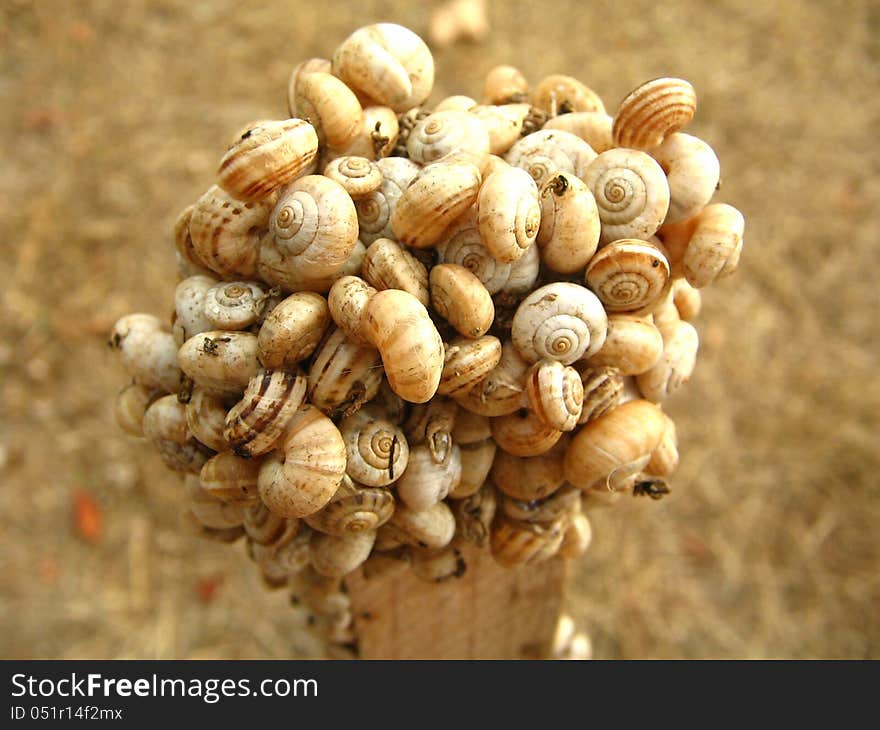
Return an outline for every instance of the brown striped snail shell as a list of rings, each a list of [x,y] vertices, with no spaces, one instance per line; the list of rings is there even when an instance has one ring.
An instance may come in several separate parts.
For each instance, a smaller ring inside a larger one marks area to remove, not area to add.
[[[185,405],[179,402],[176,395],[166,395],[155,400],[145,411],[143,421],[143,434],[156,449],[166,466],[174,470],[197,474],[213,452],[195,439],[187,427]]]
[[[422,165],[449,162],[469,162],[482,169],[487,160],[490,150],[489,134],[482,122],[466,111],[436,111],[417,122],[409,134],[406,144],[407,153],[410,159]]]
[[[732,274],[737,268],[743,244],[744,226],[744,216],[735,208],[726,204],[714,204],[706,207],[697,217],[697,222],[684,254],[683,261],[684,272],[688,282],[696,288],[701,288]]]
[[[353,199],[359,198],[379,190],[383,179],[381,170],[377,163],[365,157],[357,156],[341,156],[328,163],[324,169],[323,174],[341,185]]]
[[[701,307],[701,295],[699,290],[694,287],[685,279],[674,279],[672,287],[673,302],[680,318],[686,321],[690,321],[696,318],[699,314]]]
[[[304,400],[307,383],[305,376],[281,370],[267,370],[254,376],[249,382],[241,400],[231,408],[226,417],[224,435],[232,450],[241,457],[248,458],[266,453],[276,446],[285,433],[288,425]]]
[[[177,361],[177,345],[172,334],[165,331],[162,322],[153,315],[135,313],[123,317],[115,322],[110,334],[109,345],[118,352],[123,366],[135,383],[151,388],[159,389],[166,393],[177,392],[181,379],[181,373]]]
[[[659,360],[663,351],[663,339],[659,330],[653,323],[643,318],[629,315],[610,315],[608,319],[608,334],[603,347],[586,362],[590,367],[614,367],[624,376],[637,375],[651,369]]]
[[[572,431],[578,423],[582,411],[584,392],[580,376],[574,368],[566,366],[555,360],[543,359],[534,364],[527,375],[525,383],[528,406],[545,424],[559,431]]]
[[[377,487],[386,486],[400,479],[407,467],[410,455],[410,450],[405,436],[402,430],[384,418],[378,409],[366,406],[354,414],[343,419],[340,423],[339,427],[346,445],[347,459],[346,472],[351,479],[364,485]]]
[[[247,503],[244,513],[243,525],[248,538],[255,543],[266,545],[273,543],[281,537],[288,528],[288,522],[299,523],[296,519],[289,520],[269,510],[260,500]]]
[[[503,493],[513,499],[528,502],[545,498],[554,493],[564,485],[564,458],[568,443],[568,439],[560,439],[553,447],[538,455],[522,458],[501,450],[497,453],[491,472],[492,483]]]
[[[346,453],[344,441],[337,427],[314,406],[306,406],[296,413],[279,448],[266,457],[259,471],[259,489],[260,497],[270,510],[284,517],[303,517],[316,512],[326,505],[336,491],[346,471]]]
[[[621,239],[604,246],[590,261],[586,269],[585,277],[587,285],[599,297],[608,313],[637,313],[649,311],[656,302],[667,293],[671,284],[669,263],[659,248],[649,242],[636,239]]]
[[[241,458],[231,451],[225,451],[212,456],[202,467],[199,474],[200,487],[213,497],[226,502],[258,500],[258,493],[257,484],[260,465],[259,460]]]
[[[204,388],[195,385],[186,404],[186,416],[188,428],[199,441],[215,451],[225,451],[229,449],[229,445],[224,435],[226,414],[228,410],[227,400]]]
[[[205,316],[212,326],[207,329],[236,330],[245,330],[260,319],[268,298],[264,289],[259,283],[247,281],[218,283],[205,293],[204,308]]]
[[[198,385],[218,394],[236,394],[242,392],[259,369],[257,336],[247,332],[213,330],[190,337],[180,348],[177,354],[178,363],[182,371]]]
[[[635,238],[646,240],[657,230],[667,214],[670,196],[668,183],[660,165],[646,153],[630,149],[613,149],[600,154],[589,166],[582,178],[595,197],[602,226],[600,241],[604,243],[627,238]]]
[[[580,557],[586,553],[592,541],[592,527],[586,515],[582,514],[576,514],[572,518],[565,530],[563,541],[559,549],[559,555],[565,558],[573,559]]]
[[[689,322],[679,321],[675,326],[663,331],[663,352],[655,365],[650,369],[638,375],[637,380],[639,390],[647,400],[657,403],[661,402],[688,381],[694,370],[699,344],[699,338],[696,330]]]
[[[315,532],[311,535],[309,548],[311,565],[316,572],[322,575],[330,577],[343,577],[360,566],[367,558],[372,550],[376,535],[375,531],[350,532],[342,536],[329,535]]]
[[[520,103],[518,104],[488,105],[477,106],[469,110],[469,114],[477,118],[483,125],[489,137],[489,151],[492,156],[505,154],[521,136],[524,122],[532,107],[528,104]],[[489,171],[484,168],[484,174],[488,177]],[[491,162],[494,164],[501,159],[497,158]],[[485,164],[489,163],[488,159]]]
[[[449,322],[463,337],[476,338],[483,336],[490,329],[495,317],[495,308],[490,294],[478,277],[461,265],[444,263],[433,266],[430,273],[430,298],[434,311]]]
[[[500,501],[500,510],[506,516],[514,520],[526,522],[549,523],[559,519],[571,518],[573,514],[580,511],[580,490],[570,486],[563,486],[548,496],[532,500],[518,500],[505,495]]]
[[[435,583],[440,583],[450,579],[463,577],[467,568],[466,563],[460,549],[453,544],[441,550],[435,551],[428,551],[411,547],[408,552],[410,556],[410,564],[414,575],[423,580]]]
[[[174,297],[175,304],[172,331],[176,343],[181,346],[185,340],[192,336],[209,330],[216,329],[206,315],[204,309],[207,293],[218,283],[216,279],[210,276],[202,275],[194,275],[180,281],[175,288]]]
[[[540,189],[541,221],[536,241],[540,251],[541,259],[546,266],[556,272],[569,274],[582,270],[596,251],[600,237],[601,227],[598,210],[594,197],[584,182],[571,173],[561,172],[547,179]]]
[[[550,450],[560,438],[563,432],[548,425],[535,414],[524,408],[510,414],[492,418],[491,425],[493,437],[500,448],[509,454],[523,457],[540,455]]]
[[[473,387],[489,374],[498,364],[501,358],[502,350],[501,342],[493,336],[488,335],[475,339],[459,337],[451,341],[445,349],[445,359],[437,392],[442,395],[454,396]]]
[[[542,78],[531,92],[530,100],[532,105],[548,113],[552,117],[573,112],[605,112],[605,108],[599,96],[580,81],[568,75],[555,74]]]
[[[369,344],[362,333],[361,323],[367,303],[377,290],[358,276],[345,276],[335,281],[328,294],[327,302],[331,316],[334,322],[352,341],[365,345]]]
[[[299,75],[294,88],[294,116],[308,120],[313,126],[320,145],[327,145],[338,148],[347,144],[357,134],[362,122],[363,111],[360,103],[354,93],[339,79],[328,72],[316,71]]]
[[[510,567],[517,565],[541,563],[557,554],[564,536],[565,520],[559,520],[548,524],[530,523],[515,521],[501,515],[497,515],[492,527],[490,542],[491,554],[496,561],[503,566]]]
[[[523,100],[528,92],[530,86],[524,75],[515,67],[508,65],[498,65],[489,70],[485,78],[483,87],[482,104],[504,104]]]
[[[303,119],[294,119],[254,122],[239,133],[221,161],[218,173],[220,187],[236,200],[254,202],[263,200],[281,187],[301,176],[311,173],[315,168],[319,143],[314,127]]]
[[[414,510],[403,504],[398,504],[389,522],[381,529],[404,544],[431,549],[441,549],[452,541],[456,529],[455,517],[447,504],[441,501],[423,510]]]
[[[582,424],[599,417],[616,406],[621,398],[624,386],[623,377],[619,369],[607,366],[594,366],[589,362],[580,371],[584,393],[582,412],[578,422]]]
[[[356,30],[338,46],[332,57],[332,72],[352,88],[399,112],[421,105],[430,94],[434,79],[434,63],[430,50],[418,35],[400,25],[389,23],[379,23],[362,27]]]
[[[720,176],[720,162],[712,149],[708,144],[696,137],[682,133],[675,133],[667,137],[661,145],[652,150],[651,154],[665,172],[670,190],[670,203],[668,212],[664,222],[669,223],[680,221],[695,215],[708,204],[719,184]]]
[[[143,437],[143,418],[147,409],[152,402],[162,395],[162,391],[132,383],[123,388],[118,394],[115,403],[114,411],[115,419],[120,428],[130,435]]]
[[[304,518],[305,522],[315,530],[339,537],[355,533],[375,531],[389,520],[395,508],[395,501],[390,490],[356,485],[346,478],[330,502],[319,511]]]
[[[555,359],[566,365],[595,354],[603,345],[607,330],[607,316],[599,299],[586,288],[570,282],[555,282],[536,289],[523,300],[514,315],[511,333],[513,344],[525,360],[532,363],[544,358]]]
[[[560,130],[539,130],[528,135],[513,144],[504,157],[509,164],[526,170],[540,187],[551,177],[561,172],[566,172],[582,178],[589,166],[596,158],[596,153],[585,141],[570,133]]]
[[[478,490],[466,498],[455,501],[453,508],[458,526],[458,532],[462,539],[469,541],[478,547],[485,546],[489,538],[491,526],[497,509],[497,500],[495,491],[491,483],[486,483]]]
[[[379,238],[372,243],[367,250],[362,263],[362,277],[377,290],[398,289],[408,292],[414,296],[425,306],[429,306],[430,300],[428,283],[429,279],[427,268],[407,250],[394,240],[386,238]]]
[[[510,342],[504,342],[502,346],[502,353],[498,365],[475,386],[455,397],[456,402],[463,408],[477,414],[491,417],[505,415],[514,412],[525,406],[524,386],[526,374],[530,365],[519,353],[515,346]]]
[[[497,260],[509,263],[518,260],[530,246],[534,244],[540,226],[541,210],[537,186],[532,178],[523,170],[517,167],[511,167],[494,172],[487,177],[480,188],[477,200],[477,225],[481,239],[491,255]]]
[[[405,470],[394,486],[395,491],[404,505],[413,510],[425,510],[444,499],[450,491],[456,487],[461,477],[461,454],[458,446],[453,444],[445,453],[444,457],[439,463],[426,443],[412,447],[408,463]]]
[[[696,96],[693,86],[685,80],[676,78],[658,78],[640,85],[623,99],[615,116],[613,128],[613,137],[616,146],[638,149],[650,149],[660,144],[666,136],[673,134],[690,122],[696,110]]]
[[[599,154],[614,147],[612,132],[613,118],[605,112],[576,112],[556,116],[550,119],[545,123],[543,129],[556,129],[572,133],[584,140]]]
[[[300,62],[294,66],[288,81],[287,93],[288,111],[290,117],[297,117],[295,96],[297,83],[301,76],[314,72],[327,73],[331,73],[331,63],[329,59],[314,57]]]
[[[258,336],[258,354],[260,363],[267,369],[291,369],[311,355],[321,340],[330,323],[330,313],[327,302],[321,295],[313,292],[298,292],[288,296],[271,311],[262,324]]]
[[[379,160],[377,164],[384,177],[379,189],[356,200],[356,206],[361,240],[368,246],[377,239],[394,236],[391,224],[391,218],[403,193],[421,170],[417,164],[406,158],[392,157]]]
[[[308,399],[311,404],[333,417],[352,414],[376,396],[383,380],[383,369],[380,354],[374,347],[360,344],[348,339],[342,329],[335,329],[328,335],[314,356],[308,376],[309,384]]]

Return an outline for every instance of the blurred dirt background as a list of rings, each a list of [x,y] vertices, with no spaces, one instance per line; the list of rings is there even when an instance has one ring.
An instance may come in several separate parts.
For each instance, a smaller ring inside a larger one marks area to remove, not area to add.
[[[633,86],[660,75],[684,76],[697,87],[700,109],[689,131],[712,143],[722,162],[723,188],[717,197],[746,213],[746,243],[739,273],[705,292],[699,363],[691,383],[667,407],[678,423],[682,463],[671,496],[660,502],[632,499],[593,515],[594,545],[577,566],[568,606],[601,658],[880,658],[880,515],[878,426],[880,422],[877,229],[880,60],[878,6],[870,0],[758,3],[747,0],[704,2],[504,2],[489,0],[489,38],[434,51],[438,74],[433,101],[455,92],[479,97],[484,73],[499,62],[518,65],[534,81],[553,71],[576,75],[603,96],[610,111]],[[0,658],[144,658],[316,656],[284,594],[265,589],[241,548],[200,541],[184,532],[179,521],[180,487],[144,442],[127,437],[115,426],[111,404],[126,378],[104,342],[112,322],[133,310],[169,316],[176,273],[170,232],[178,212],[212,184],[217,162],[235,131],[252,119],[284,117],[288,71],[302,58],[327,55],[356,26],[391,19],[424,34],[435,2],[307,2],[2,0],[0,4],[0,241],[3,323],[0,350]]]

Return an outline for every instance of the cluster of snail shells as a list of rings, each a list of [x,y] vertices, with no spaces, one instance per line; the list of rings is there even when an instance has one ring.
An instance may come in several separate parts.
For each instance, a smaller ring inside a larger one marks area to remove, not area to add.
[[[719,160],[706,142],[678,131],[693,117],[697,99],[690,83],[676,78],[654,79],[628,94],[612,117],[594,92],[574,77],[551,75],[533,87],[511,66],[489,72],[481,100],[454,95],[427,109],[434,73],[432,53],[417,35],[399,25],[377,24],[355,30],[328,59],[308,59],[293,70],[288,91],[290,118],[248,124],[221,158],[217,183],[181,213],[174,231],[180,271],[170,327],[152,315],[132,314],[116,322],[111,339],[133,381],[118,397],[117,414],[121,427],[152,442],[169,468],[185,472],[189,516],[203,533],[228,541],[245,536],[250,554],[272,584],[288,584],[338,631],[346,630],[341,578],[362,565],[369,575],[408,566],[429,581],[455,577],[463,572],[462,544],[486,545],[505,567],[580,554],[591,541],[586,510],[625,493],[659,495],[678,462],[675,428],[661,404],[692,375],[699,342],[691,321],[700,309],[700,288],[735,271],[742,246],[744,217],[730,205],[710,202],[719,182]]]

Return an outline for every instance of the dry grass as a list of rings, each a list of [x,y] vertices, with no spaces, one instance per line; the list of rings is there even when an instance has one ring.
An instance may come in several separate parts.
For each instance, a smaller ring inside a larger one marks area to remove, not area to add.
[[[877,9],[870,1],[801,3],[555,2],[490,2],[491,35],[483,45],[454,46],[436,54],[439,76],[435,98],[455,91],[479,95],[481,77],[494,63],[513,62],[535,79],[554,71],[577,74],[613,105],[636,83],[663,74],[692,79],[701,101],[693,132],[712,143],[724,165],[722,198],[747,214],[747,244],[737,276],[708,291],[700,320],[701,356],[692,384],[669,405],[679,427],[683,463],[671,497],[659,503],[634,499],[594,516],[595,545],[578,566],[570,610],[591,632],[598,657],[880,657],[880,497],[878,493],[878,387],[877,233],[869,215],[880,200],[876,135],[880,114]],[[176,515],[177,486],[143,444],[122,436],[112,420],[112,399],[125,378],[102,343],[116,317],[135,310],[167,315],[174,283],[170,231],[176,213],[209,186],[217,160],[232,132],[253,118],[282,116],[287,73],[298,59],[325,54],[357,25],[387,18],[424,30],[430,5],[383,2],[249,4],[193,1],[29,3],[7,0],[0,5],[0,119],[5,144],[0,179],[3,333],[0,345],[0,525],[0,657],[285,657],[315,653],[281,594],[264,590],[240,550],[198,541],[180,531]],[[96,498],[105,520],[101,539],[90,545],[71,530],[71,498],[80,490]]]

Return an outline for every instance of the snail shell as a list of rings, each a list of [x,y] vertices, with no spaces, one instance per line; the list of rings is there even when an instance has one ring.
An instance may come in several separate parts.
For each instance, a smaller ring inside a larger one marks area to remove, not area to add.
[[[217,279],[204,275],[196,275],[184,279],[177,284],[174,295],[175,309],[172,330],[176,344],[181,346],[185,340],[192,336],[215,328],[205,314],[204,307],[208,291],[217,284]]]
[[[415,403],[423,403],[430,399],[437,391],[444,365],[444,354],[443,343],[425,307],[413,296],[407,292],[390,289],[376,293],[366,306],[363,322],[365,336],[380,352],[386,375],[393,391],[406,400]]]
[[[198,385],[219,394],[237,394],[244,390],[250,380],[259,371],[257,336],[247,332],[212,330],[190,338],[180,348],[176,356],[181,370]]]
[[[564,469],[566,481],[582,489],[603,488],[614,490],[627,489],[638,474],[647,464],[662,438],[667,425],[667,417],[653,404],[644,400],[632,400],[609,411],[604,415],[585,424],[573,437],[565,454]]]
[[[566,366],[555,360],[544,359],[533,365],[526,377],[526,394],[529,408],[548,426],[560,431],[571,431],[577,426],[582,410],[584,392],[580,376],[574,368]]]
[[[200,484],[203,490],[214,498],[229,502],[254,500],[258,498],[258,490],[257,486],[260,464],[258,460],[242,458],[230,451],[225,451],[212,456],[202,467],[199,474]]]
[[[586,515],[582,514],[577,514],[572,517],[571,521],[565,530],[563,541],[559,549],[559,555],[563,557],[572,559],[580,557],[587,551],[592,541],[592,527]]]
[[[211,275],[212,273],[198,256],[193,245],[189,229],[192,213],[195,208],[194,204],[186,207],[179,215],[175,223],[173,232],[178,264],[178,271],[181,278],[198,275]]]
[[[197,474],[213,452],[196,440],[187,427],[185,406],[179,402],[176,395],[166,395],[155,400],[145,411],[142,424],[144,435],[156,449],[166,466],[173,470],[189,472]]]
[[[385,553],[379,552],[374,543],[374,549],[372,554],[362,566],[362,576],[369,581],[385,578],[391,578],[405,574],[409,569],[409,561],[403,546],[399,546],[395,552]],[[381,529],[377,534],[377,545],[381,538]]]
[[[487,483],[474,493],[466,498],[455,502],[453,508],[458,526],[458,532],[462,538],[482,548],[488,541],[491,527],[497,508],[497,500],[494,488],[491,484]]]
[[[563,432],[549,426],[536,415],[525,409],[521,409],[513,413],[493,418],[491,424],[493,437],[501,449],[514,456],[537,456],[550,450],[560,438]]]
[[[695,215],[708,204],[718,186],[720,178],[720,162],[712,149],[708,144],[696,137],[682,133],[676,133],[667,137],[660,146],[652,150],[651,154],[665,172],[670,190],[670,205],[664,223],[678,222]]]
[[[667,293],[671,284],[669,263],[659,248],[648,242],[636,239],[622,239],[606,245],[591,259],[586,269],[586,283],[602,302],[608,313],[640,313],[649,311],[658,300]]]
[[[488,72],[484,81],[482,100],[483,104],[504,104],[516,101],[522,101],[528,92],[529,86],[527,79],[518,69],[509,65],[499,65],[494,67]]]
[[[492,156],[505,154],[522,135],[524,122],[531,110],[530,104],[514,104],[492,105],[478,106],[469,110],[470,114],[480,120],[488,134],[489,142],[489,151]],[[489,173],[484,167],[484,173],[487,177]],[[493,163],[497,162],[500,158],[496,158]]]
[[[288,522],[298,525],[298,519],[289,520],[270,511],[263,502],[258,500],[247,504],[244,514],[243,525],[248,538],[257,544],[268,545],[276,541],[284,534],[288,527]]]
[[[299,574],[309,563],[309,540],[312,532],[302,526],[299,520],[286,520],[282,533],[268,544],[248,543],[248,552],[259,568],[264,581],[272,588],[285,586],[291,575]]]
[[[483,336],[493,324],[495,311],[491,296],[478,277],[460,265],[443,263],[432,267],[430,275],[430,298],[434,311],[449,322],[463,337],[476,338]]]
[[[367,250],[362,263],[362,277],[377,290],[396,289],[406,291],[416,297],[426,308],[430,302],[427,270],[421,262],[394,240],[386,238],[381,238],[374,241]]]
[[[278,370],[259,373],[250,380],[242,398],[226,415],[224,436],[234,452],[241,457],[248,458],[266,453],[275,447],[284,434],[288,425],[304,400],[307,382],[305,377],[291,372]]]
[[[296,112],[296,102],[295,97],[297,84],[301,76],[314,72],[327,73],[331,73],[331,63],[329,59],[315,57],[299,62],[293,69],[289,79],[287,91],[288,110],[290,118],[299,116]]]
[[[493,417],[513,413],[525,405],[524,390],[525,378],[530,364],[524,360],[511,342],[504,342],[502,346],[502,353],[498,365],[475,386],[456,396],[455,400],[463,408],[475,414]]]
[[[693,117],[696,110],[696,95],[693,86],[685,80],[676,78],[659,78],[643,84],[628,94],[621,103],[615,116],[613,128],[613,138],[616,146],[639,149],[649,149],[657,146],[668,136],[685,126]]]
[[[346,472],[351,479],[362,484],[376,487],[385,486],[399,479],[403,475],[409,461],[410,451],[406,438],[402,430],[382,417],[380,410],[367,406],[356,413],[343,419],[339,427],[346,445],[347,459]]]
[[[663,335],[663,351],[658,361],[653,367],[637,376],[638,389],[647,400],[657,403],[661,402],[688,381],[695,367],[699,341],[696,329],[689,322],[679,321],[675,326],[661,331]]]
[[[277,305],[265,319],[258,334],[258,354],[260,363],[267,369],[294,369],[296,365],[310,356],[317,346],[330,323],[330,313],[327,301],[321,295],[311,292],[299,292],[290,295]]]
[[[332,421],[313,406],[306,406],[296,413],[279,448],[267,456],[260,469],[258,482],[260,497],[270,510],[284,517],[303,517],[316,512],[326,505],[336,491],[346,471],[346,451],[344,441],[339,431]]]
[[[340,328],[329,334],[314,357],[308,376],[309,382],[308,400],[313,405],[334,417],[341,415],[350,415],[376,396],[383,379],[383,372],[380,354],[375,348],[350,341]]]
[[[580,490],[570,486],[565,486],[556,490],[550,496],[526,501],[514,499],[505,495],[502,499],[500,505],[502,513],[512,519],[524,522],[548,523],[560,519],[571,518],[573,514],[580,511]]]
[[[502,286],[501,291],[507,294],[516,295],[526,293],[532,289],[539,275],[541,261],[538,246],[530,246],[520,258],[511,265],[507,280]]]
[[[596,152],[600,154],[614,147],[612,132],[613,117],[603,112],[574,112],[553,117],[545,123],[543,129],[547,130],[556,129],[574,134],[588,143]]]
[[[548,113],[551,117],[572,112],[594,112],[605,113],[605,108],[600,97],[580,81],[570,76],[557,74],[545,77],[533,89],[530,100],[532,105]]]
[[[441,100],[434,108],[434,112],[449,111],[461,111],[466,112],[477,106],[478,102],[473,98],[463,95],[452,95]]]
[[[659,330],[653,323],[642,318],[628,315],[610,315],[608,319],[608,334],[602,348],[586,363],[592,367],[614,367],[624,376],[635,375],[646,372],[656,365],[663,351],[663,339]]]
[[[492,525],[490,545],[492,555],[499,564],[506,567],[512,567],[516,565],[540,563],[556,555],[562,543],[566,521],[560,520],[546,525],[537,523],[527,523],[512,520],[499,514]]]
[[[161,395],[161,391],[132,383],[122,389],[117,396],[114,411],[117,424],[127,433],[134,436],[143,436],[143,417],[149,405]]]
[[[195,252],[205,265],[222,276],[252,278],[255,274],[261,238],[268,228],[269,215],[274,204],[274,196],[258,201],[242,202],[217,186],[213,186],[197,200],[190,221],[189,230]]]
[[[210,528],[204,525],[196,514],[200,508],[189,505],[184,510],[181,516],[181,525],[187,532],[195,537],[206,539],[228,544],[233,543],[244,535],[244,530],[240,524],[225,528]],[[237,506],[220,503],[226,509],[235,510]]]
[[[367,558],[372,550],[376,535],[375,531],[352,532],[341,536],[329,535],[316,532],[312,534],[309,547],[311,565],[317,573],[330,577],[343,577],[361,565]]]
[[[318,136],[313,126],[304,120],[293,118],[288,120],[254,122],[239,133],[221,161],[218,173],[220,187],[236,200],[254,202],[263,200],[276,190],[303,175],[309,174],[315,169],[319,143]]]
[[[410,562],[413,574],[423,580],[435,583],[440,583],[453,578],[460,578],[465,574],[467,567],[464,559],[458,547],[452,545],[440,551],[426,551],[413,548],[409,548]]]
[[[467,498],[476,493],[484,484],[488,476],[497,452],[497,444],[490,438],[478,442],[469,444],[458,444],[461,454],[461,477],[457,486],[449,492],[449,497],[455,499]]]
[[[701,308],[701,295],[699,290],[694,287],[685,279],[674,279],[672,287],[673,302],[680,318],[686,321],[690,321],[697,317]]]
[[[198,477],[193,475],[187,475],[184,484],[184,490],[188,509],[201,526],[214,530],[224,530],[241,526],[243,521],[244,506],[241,502],[233,503],[221,501],[213,497],[200,487]]]
[[[325,167],[334,160],[340,157],[358,156],[374,161],[392,154],[398,139],[399,125],[396,112],[387,106],[364,106],[361,124],[355,136],[346,144],[340,147],[328,147],[323,150],[321,161],[321,166]]]
[[[336,280],[330,290],[327,300],[331,317],[336,325],[353,341],[364,345],[368,344],[362,333],[361,323],[367,303],[377,290],[362,279],[356,276],[346,276]]]
[[[262,286],[254,282],[237,282],[216,284],[206,292],[204,303],[205,315],[211,326],[206,329],[243,330],[256,323],[260,318],[268,298]]]
[[[409,158],[415,162],[424,165],[434,163],[465,162],[474,164],[477,168],[482,169],[486,162],[490,152],[490,143],[488,131],[481,121],[465,111],[436,111],[417,122],[407,137],[406,147]]]
[[[503,263],[496,260],[489,252],[482,242],[479,232],[475,226],[463,228],[455,233],[449,240],[437,246],[437,250],[441,263],[456,264],[468,270],[480,280],[490,295],[497,293],[510,279],[512,267],[511,263]]]
[[[645,473],[652,476],[663,477],[669,477],[677,470],[679,458],[676,428],[673,419],[667,418],[667,426],[659,443],[645,468]]]
[[[599,299],[586,288],[570,282],[556,282],[539,288],[527,296],[519,306],[513,319],[511,334],[513,344],[525,360],[532,363],[544,358],[557,360],[566,365],[595,354],[603,345],[607,330],[607,316]]]
[[[403,112],[424,102],[432,90],[434,78],[434,64],[431,52],[419,36],[403,26],[390,23],[379,23],[359,28],[338,46],[332,57],[332,72],[350,87],[399,112]]]
[[[582,179],[590,164],[596,159],[596,152],[585,141],[570,133],[560,130],[539,130],[528,135],[513,144],[505,156],[505,160],[512,165],[526,170],[540,187],[551,177],[561,172],[568,172]]]
[[[599,214],[595,199],[585,183],[571,173],[560,172],[547,180],[542,186],[539,193],[541,210],[540,227],[536,240],[540,250],[541,259],[547,267],[558,273],[570,274],[582,270],[596,251],[601,233]]]
[[[644,152],[628,149],[612,149],[601,154],[590,164],[583,178],[595,197],[602,226],[600,241],[604,243],[627,238],[635,238],[646,240],[657,230],[667,214],[670,197],[669,187],[662,169],[656,161]]]
[[[222,398],[206,389],[195,386],[186,405],[186,416],[188,428],[199,441],[215,451],[223,452],[229,449],[229,445],[224,435],[227,406]]]
[[[477,200],[477,225],[481,239],[491,255],[501,262],[514,262],[535,242],[540,225],[541,215],[541,205],[538,198],[538,189],[533,179],[522,168],[510,167],[495,172],[488,176],[480,188]]]
[[[348,595],[343,592],[342,582],[339,578],[323,576],[316,572],[311,566],[307,564],[302,570],[291,576],[288,585],[290,592],[291,603],[295,605],[302,604],[318,614],[327,617],[341,617],[351,612],[351,601]]]
[[[564,484],[564,459],[567,446],[567,438],[556,442],[553,447],[541,454],[527,458],[520,458],[504,451],[498,451],[491,472],[491,478],[494,485],[508,497],[526,502],[543,499],[556,492]]]
[[[727,277],[735,271],[738,265],[743,244],[744,226],[744,216],[735,208],[726,204],[716,204],[708,206],[699,214],[694,232],[687,245],[683,259],[684,272],[688,282],[696,288],[701,288],[717,280]]]
[[[402,543],[428,549],[441,549],[452,541],[456,529],[455,517],[447,504],[441,501],[423,510],[414,510],[403,504],[398,504],[389,522],[381,529]]]
[[[384,178],[378,190],[355,201],[361,239],[367,247],[374,241],[380,238],[393,236],[391,218],[404,191],[420,172],[419,166],[406,158],[393,157],[379,160],[377,164]]]
[[[426,444],[435,462],[439,464],[446,461],[449,451],[452,446],[452,432],[457,420],[458,408],[456,404],[450,400],[442,397],[436,397],[424,404],[418,404],[411,407],[409,415],[404,425],[404,429],[408,442],[412,446]]]
[[[346,478],[330,502],[321,510],[304,518],[305,522],[314,529],[327,534],[339,537],[362,532],[373,532],[383,525],[390,519],[395,507],[395,501],[390,491],[379,488],[364,488],[354,484]]]
[[[445,453],[443,460],[438,462],[434,454],[426,443],[412,447],[406,469],[395,484],[395,490],[403,504],[414,510],[425,510],[444,499],[450,491],[456,487],[461,477],[461,455],[458,445],[452,445]]]
[[[445,351],[445,360],[438,389],[439,394],[454,396],[473,387],[489,374],[498,364],[501,358],[502,348],[500,340],[488,335],[477,339],[457,338],[448,344]]]
[[[427,248],[440,242],[446,229],[470,207],[477,198],[481,182],[480,170],[472,163],[438,163],[425,167],[402,194],[391,216],[391,226],[397,240],[406,245],[416,248]]]
[[[294,96],[293,116],[308,120],[313,126],[320,145],[327,145],[338,148],[348,144],[359,130],[362,123],[363,111],[360,103],[354,93],[340,80],[328,72],[315,71],[308,73],[300,74],[295,83]]]
[[[590,364],[580,370],[584,393],[583,406],[579,424],[583,424],[601,416],[613,408],[617,406],[623,392],[624,385],[622,373],[615,367],[601,367]]]
[[[161,321],[153,315],[136,313],[122,317],[115,322],[110,334],[109,343],[112,348],[119,352],[123,367],[136,383],[145,387],[159,389],[166,393],[177,392],[180,386],[181,373],[177,363],[177,345],[172,334],[164,331]]]
[[[357,156],[342,156],[335,159],[325,166],[323,174],[341,185],[353,199],[365,196],[378,190],[382,183],[382,173],[377,163],[365,157]]]

